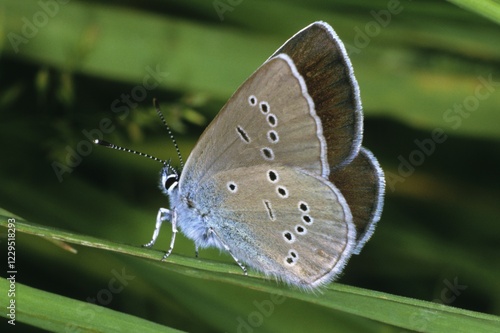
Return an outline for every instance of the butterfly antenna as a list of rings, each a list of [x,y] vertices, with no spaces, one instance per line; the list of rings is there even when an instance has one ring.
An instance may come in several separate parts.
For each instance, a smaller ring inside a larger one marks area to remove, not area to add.
[[[93,141],[95,144],[103,146],[108,148],[126,152],[134,154],[148,158],[161,163],[170,169],[172,169],[172,168],[168,162],[164,160],[162,160],[149,154],[140,152],[130,149],[119,146],[116,145],[104,140],[99,140],[97,139]]]
[[[171,130],[166,121],[162,113],[158,102],[156,98],[153,98],[153,103],[157,113],[166,128],[175,148],[180,162],[181,170],[183,169],[184,165],[184,164],[180,151],[179,147],[173,135]]]

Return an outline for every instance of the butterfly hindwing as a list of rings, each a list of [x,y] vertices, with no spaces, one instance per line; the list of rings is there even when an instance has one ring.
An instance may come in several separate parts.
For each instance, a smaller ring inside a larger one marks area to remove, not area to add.
[[[357,230],[357,244],[353,253],[358,254],[374,232],[376,223],[379,221],[383,204],[383,197],[385,186],[385,181],[383,172],[377,160],[368,149],[361,147],[360,152],[352,162],[346,166],[340,169],[332,170],[329,178],[341,192],[345,198],[351,210],[353,217],[353,221]]]
[[[203,198],[207,213],[205,220],[239,260],[268,275],[276,277],[287,282],[307,288],[319,285],[330,281],[339,273],[350,256],[355,242],[355,231],[350,211],[341,193],[327,180],[302,169],[280,165],[261,165],[221,171],[213,175],[209,181],[203,185],[192,199]]]

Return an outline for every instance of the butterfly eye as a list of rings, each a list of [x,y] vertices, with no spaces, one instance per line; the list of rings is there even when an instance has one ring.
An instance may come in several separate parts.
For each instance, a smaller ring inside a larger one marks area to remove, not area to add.
[[[177,186],[178,182],[178,176],[174,174],[167,176],[164,183],[164,188],[168,191],[172,190],[173,189]]]

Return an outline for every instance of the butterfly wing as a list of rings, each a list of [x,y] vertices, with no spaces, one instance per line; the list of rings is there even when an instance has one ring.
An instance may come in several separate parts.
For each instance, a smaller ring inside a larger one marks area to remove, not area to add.
[[[202,135],[187,161],[180,180],[179,187],[181,195],[194,192],[201,182],[213,175],[224,170],[230,170],[246,166],[278,163],[298,167],[326,178],[330,171],[326,158],[326,146],[322,131],[321,123],[314,110],[314,104],[307,91],[303,78],[298,74],[294,65],[288,56],[282,55],[274,58],[262,65],[235,93]]]
[[[323,284],[334,278],[354,251],[358,252],[373,231],[373,227],[380,215],[383,187],[383,176],[374,156],[360,149],[362,137],[362,112],[358,86],[353,74],[352,67],[343,45],[329,25],[317,21],[293,36],[239,88],[204,132],[187,161],[179,182],[178,193],[181,202],[185,202],[188,210],[196,211],[198,224],[189,228],[199,233],[194,239],[205,236],[206,228],[211,228],[239,259],[264,273],[278,277],[290,283],[308,288]],[[190,222],[187,214],[179,219],[179,224],[187,227]],[[347,204],[354,204],[355,221]],[[349,181],[349,177],[361,177],[359,181]],[[356,198],[359,193],[366,194],[363,200]],[[370,179],[364,182],[365,175]]]
[[[293,60],[298,72],[304,79],[307,86],[315,89],[309,89],[309,93],[315,104],[316,113],[323,123],[329,125],[324,127],[323,133],[327,143],[327,157],[331,168],[339,168],[349,163],[358,153],[362,140],[362,128],[363,118],[359,87],[347,52],[342,42],[330,25],[324,22],[315,22],[293,36],[270,57],[272,58],[284,53],[288,55]]]
[[[302,169],[284,166],[259,165],[250,167],[241,167],[216,173],[208,182],[203,184],[192,199],[203,198],[207,208],[207,213],[204,217],[209,227],[216,231],[219,238],[227,245],[238,259],[252,267],[268,275],[276,277],[288,283],[307,288],[315,287],[333,280],[342,269],[352,252],[356,236],[351,214],[343,196],[328,180]]]
[[[362,146],[360,152],[352,162],[341,169],[331,170],[330,179],[339,189],[344,196],[351,210],[354,222],[357,232],[357,244],[354,253],[358,254],[374,232],[376,223],[379,221],[383,204],[383,197],[385,186],[384,174],[378,162],[371,152]]]
[[[361,147],[363,116],[358,84],[349,58],[342,42],[328,23],[320,22],[315,22],[297,33],[275,52],[271,58],[284,53],[291,57],[299,73],[304,79],[307,86],[315,89],[309,89],[309,93],[315,105],[315,110],[323,125],[323,132],[327,145],[327,159],[331,169],[329,180],[337,186],[344,195],[351,209],[358,234],[358,244],[354,252],[358,254],[363,246],[373,233],[375,225],[380,218],[383,202],[383,195],[385,188],[384,176],[377,160],[367,149]]]

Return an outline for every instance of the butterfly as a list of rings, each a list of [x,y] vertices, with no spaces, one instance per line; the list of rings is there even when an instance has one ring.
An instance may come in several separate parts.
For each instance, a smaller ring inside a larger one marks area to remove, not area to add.
[[[352,254],[358,254],[372,234],[381,214],[385,184],[383,172],[377,160],[370,151],[362,146],[363,117],[359,89],[346,49],[332,28],[326,22],[315,22],[295,34],[242,84],[203,133],[180,172],[166,162],[142,153],[164,164],[160,176],[160,187],[170,200],[170,208],[159,208],[153,239],[145,246],[150,247],[154,245],[163,222],[168,221],[173,226],[170,247],[163,258],[167,258],[173,249],[178,230],[194,241],[196,248],[216,247],[228,252],[246,273],[246,265],[266,275],[303,289],[313,289],[331,282],[340,274]],[[131,151],[97,139],[96,143],[112,148]]]

